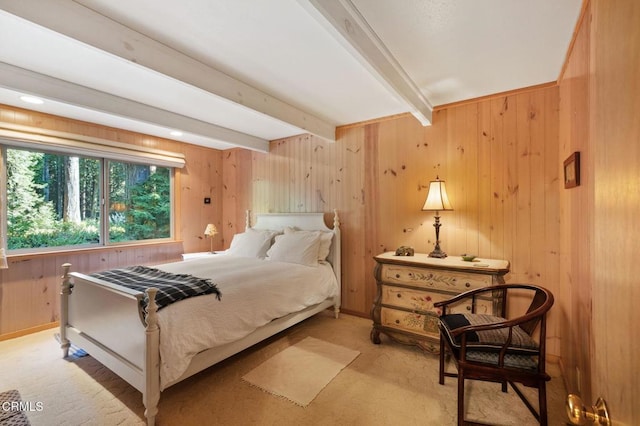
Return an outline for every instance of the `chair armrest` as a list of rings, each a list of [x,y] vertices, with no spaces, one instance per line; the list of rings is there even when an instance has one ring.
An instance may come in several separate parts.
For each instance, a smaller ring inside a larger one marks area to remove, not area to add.
[[[470,325],[450,330],[451,335],[455,337],[468,332],[473,332],[489,330],[493,330],[503,328],[508,328],[513,327],[524,321],[520,321],[520,318],[512,320],[506,320],[498,322],[488,324],[476,325]]]
[[[434,303],[434,307],[438,308],[445,307],[450,304],[457,302],[464,299],[474,297],[475,295],[487,292],[502,291],[504,292],[504,297],[506,300],[506,291],[520,289],[529,290],[538,290],[537,287],[527,284],[500,284],[497,285],[470,290],[459,294],[450,299]],[[553,296],[549,293],[549,309],[553,302]]]
[[[511,328],[527,322],[535,318],[544,316],[551,306],[544,305],[526,314],[516,318],[510,319],[505,319],[501,321],[493,323],[477,325],[470,325],[450,330],[452,336],[458,336],[464,333],[489,330],[493,330],[503,328]]]

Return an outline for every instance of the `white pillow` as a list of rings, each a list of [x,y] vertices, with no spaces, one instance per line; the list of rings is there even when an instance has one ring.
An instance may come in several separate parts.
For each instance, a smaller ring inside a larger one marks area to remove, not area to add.
[[[320,243],[320,235],[316,233],[296,232],[294,233],[286,233],[275,237],[275,242],[267,252],[267,260],[279,261],[300,264],[308,266],[318,266],[318,255]]]
[[[320,242],[319,253],[318,258],[320,262],[326,261],[330,253],[331,246],[334,234],[331,232],[324,232],[320,231]]]
[[[284,234],[299,233],[310,233],[314,234],[319,235],[320,239],[320,243],[318,257],[318,262],[325,262],[330,252],[333,236],[334,234],[331,232],[317,231],[308,231],[300,230],[296,228],[292,227],[284,227]]]
[[[244,257],[249,257],[264,258],[271,244],[273,237],[276,233],[274,231],[258,230],[250,228],[245,231],[246,232],[234,235],[227,253]]]

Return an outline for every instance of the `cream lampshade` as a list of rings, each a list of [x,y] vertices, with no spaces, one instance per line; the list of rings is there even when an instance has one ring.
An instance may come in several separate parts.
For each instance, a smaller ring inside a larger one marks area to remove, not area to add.
[[[210,238],[211,242],[210,241],[211,248],[210,250],[212,254],[213,252],[213,238],[218,232],[216,226],[213,224],[208,224],[205,229],[204,234],[206,237]]]
[[[435,211],[435,222],[433,226],[435,227],[436,239],[435,247],[428,257],[443,258],[447,257],[447,254],[440,249],[439,233],[440,221],[439,211],[453,210],[452,206],[447,195],[444,181],[439,180],[436,176],[436,180],[430,182],[429,189],[426,200],[422,209],[424,211]]]

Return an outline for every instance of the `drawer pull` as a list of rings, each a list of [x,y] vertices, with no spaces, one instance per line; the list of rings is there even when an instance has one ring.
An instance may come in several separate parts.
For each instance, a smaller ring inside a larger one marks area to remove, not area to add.
[[[467,306],[466,308],[469,312],[470,311],[472,310],[471,306]]]
[[[400,274],[396,274],[395,276],[398,280],[400,278]]]
[[[466,284],[465,282],[465,287],[469,288],[471,285],[468,281]]]
[[[401,298],[402,296],[399,292],[397,295],[397,298]]]
[[[400,322],[397,318],[395,321],[396,324],[400,324]]]

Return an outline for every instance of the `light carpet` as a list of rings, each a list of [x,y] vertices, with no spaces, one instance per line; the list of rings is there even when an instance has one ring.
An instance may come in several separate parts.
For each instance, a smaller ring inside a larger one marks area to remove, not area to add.
[[[308,336],[298,343],[285,349],[242,377],[242,379],[268,392],[285,398],[299,405],[305,407],[348,365],[361,353],[357,351]]]
[[[456,424],[457,386],[455,379],[447,378],[444,385],[438,384],[438,357],[424,352],[415,347],[393,343],[383,335],[381,345],[372,344],[369,338],[372,324],[370,319],[341,314],[339,319],[334,319],[332,311],[325,311],[247,350],[163,391],[159,403],[157,426],[200,426],[205,425],[228,426],[398,426],[452,426]],[[63,359],[59,345],[53,337],[55,328],[0,342],[0,390],[18,389],[22,399],[36,407],[39,402],[43,408],[24,412],[33,426],[145,426],[142,394],[103,366],[90,355],[75,359]],[[359,351],[360,355],[330,382],[306,408],[269,393],[242,380],[243,376],[285,349],[298,343],[308,337],[312,337]],[[465,392],[467,419],[502,426],[539,426],[537,422],[511,389],[506,393],[501,392],[500,384],[468,381]],[[566,390],[557,364],[549,364],[549,370],[552,378],[547,387],[550,426],[565,426],[567,419],[564,405]],[[535,402],[535,390],[525,388],[525,392]]]

